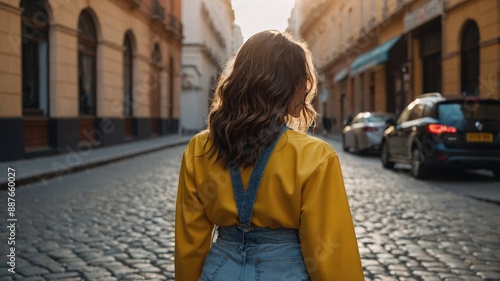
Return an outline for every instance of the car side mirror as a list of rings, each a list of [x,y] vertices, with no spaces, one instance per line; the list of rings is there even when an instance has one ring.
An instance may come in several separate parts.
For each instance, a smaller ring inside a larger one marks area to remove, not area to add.
[[[345,119],[343,123],[344,127],[346,126],[350,126],[352,122],[352,119]]]

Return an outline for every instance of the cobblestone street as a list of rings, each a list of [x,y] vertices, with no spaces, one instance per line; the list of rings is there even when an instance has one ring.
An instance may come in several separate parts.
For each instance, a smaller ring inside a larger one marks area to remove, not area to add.
[[[174,220],[177,180],[183,145],[85,171],[22,187],[16,190],[17,235],[16,240],[16,275],[8,273],[6,263],[8,230],[4,225],[6,217],[6,191],[0,191],[2,209],[0,281],[13,280],[174,280],[173,252],[174,248]],[[354,219],[366,280],[500,280],[500,206],[449,193],[424,182],[415,180],[405,173],[384,170],[377,158],[360,156],[344,153],[339,142],[330,141],[339,154]]]

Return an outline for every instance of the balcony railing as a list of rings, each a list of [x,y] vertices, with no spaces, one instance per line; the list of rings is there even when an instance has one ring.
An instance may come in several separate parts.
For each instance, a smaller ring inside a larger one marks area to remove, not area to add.
[[[171,31],[177,34],[178,35],[182,36],[183,32],[183,26],[182,24],[176,16],[170,13],[169,12],[166,26],[167,30]]]
[[[160,4],[159,0],[153,0],[152,3],[152,8],[151,17],[153,20],[157,20],[161,22],[164,22],[165,18],[165,8]]]

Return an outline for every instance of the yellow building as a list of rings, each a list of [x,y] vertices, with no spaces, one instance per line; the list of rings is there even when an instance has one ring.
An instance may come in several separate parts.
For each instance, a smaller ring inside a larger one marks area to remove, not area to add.
[[[179,118],[181,50],[182,44],[181,0],[73,0],[69,1],[47,0],[0,0],[0,86],[0,161],[5,161],[71,151],[83,146],[103,146],[177,132]]]
[[[297,17],[304,19],[299,24],[301,37],[309,43],[316,58],[322,79],[323,92],[318,100],[318,109],[324,116],[333,121],[335,131],[339,132],[342,128],[342,120],[361,111],[384,111],[398,113],[413,99],[420,94],[430,92],[439,92],[446,96],[471,95],[499,98],[500,44],[500,11],[499,2],[494,0],[378,0],[360,1],[338,0],[318,0],[309,5],[306,0],[299,0],[296,7],[302,15]]]

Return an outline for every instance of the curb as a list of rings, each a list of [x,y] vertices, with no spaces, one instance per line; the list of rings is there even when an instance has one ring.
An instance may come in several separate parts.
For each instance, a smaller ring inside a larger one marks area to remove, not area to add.
[[[24,185],[41,181],[73,173],[87,169],[98,167],[107,164],[146,154],[173,147],[183,145],[189,144],[189,139],[184,140],[174,141],[173,142],[148,149],[141,150],[101,159],[91,162],[83,163],[78,165],[72,166],[65,166],[68,168],[64,168],[56,170],[52,169],[47,171],[44,171],[38,174],[27,176],[23,178],[16,178],[15,182],[16,188],[18,188]],[[8,186],[8,181],[2,181],[0,184],[0,190],[7,190]]]

